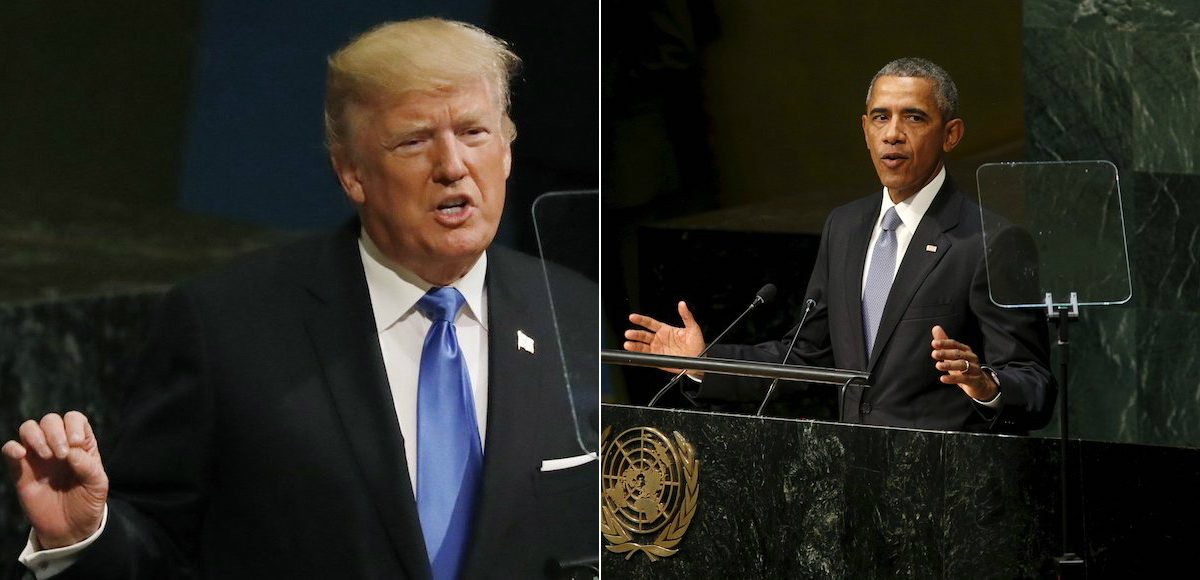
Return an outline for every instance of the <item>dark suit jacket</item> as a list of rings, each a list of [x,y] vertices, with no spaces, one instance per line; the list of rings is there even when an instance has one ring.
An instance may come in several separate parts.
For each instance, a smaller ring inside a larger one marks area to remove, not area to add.
[[[164,313],[121,419],[122,434],[105,460],[113,488],[107,529],[62,578],[428,578],[430,571],[406,465],[404,447],[384,370],[357,243],[358,226],[355,222],[331,235],[256,255],[173,291],[165,298]],[[529,578],[543,576],[547,558],[597,557],[598,545],[595,531],[598,473],[595,462],[557,472],[540,472],[541,460],[580,455],[538,260],[495,246],[490,250],[486,286],[489,298],[489,404],[483,477],[465,578]],[[536,340],[535,355],[516,349],[518,329]],[[595,325],[595,312],[580,312],[578,319],[561,323]],[[568,292],[595,292],[595,285],[578,281]],[[583,414],[595,431],[597,418]],[[594,362],[594,348],[583,355]]]
[[[835,209],[826,222],[807,294],[818,301],[788,362],[869,371],[871,388],[849,387],[841,414],[845,421],[888,426],[954,430],[1025,432],[1047,424],[1057,389],[1048,368],[1049,350],[1045,317],[1040,312],[997,308],[989,299],[979,206],[957,190],[948,176],[917,228],[901,262],[885,306],[871,359],[866,360],[862,323],[861,287],[867,249],[880,209],[880,192]],[[931,327],[941,324],[950,337],[969,345],[999,376],[1003,406],[998,413],[975,403],[956,386],[941,383],[931,355]],[[765,391],[760,381],[708,375],[699,392],[704,397],[760,399]],[[753,345],[714,346],[709,356],[779,363],[795,330],[782,340]]]

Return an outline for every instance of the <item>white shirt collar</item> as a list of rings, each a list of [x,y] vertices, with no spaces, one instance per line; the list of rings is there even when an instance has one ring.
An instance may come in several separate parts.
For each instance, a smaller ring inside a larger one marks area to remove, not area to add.
[[[913,231],[918,225],[944,183],[946,178],[946,171],[944,165],[931,181],[915,194],[897,204],[892,203],[887,187],[884,187],[880,213],[876,224],[877,228],[888,208],[895,207],[898,215],[906,228]]]
[[[372,298],[372,306],[378,332],[382,333],[394,324],[415,312],[415,305],[433,285],[391,260],[378,249],[364,229],[360,234],[359,243],[366,279]],[[485,251],[467,273],[450,285],[460,291],[466,300],[466,306],[463,312],[477,322],[486,330],[487,323],[483,305],[483,299],[487,257]]]

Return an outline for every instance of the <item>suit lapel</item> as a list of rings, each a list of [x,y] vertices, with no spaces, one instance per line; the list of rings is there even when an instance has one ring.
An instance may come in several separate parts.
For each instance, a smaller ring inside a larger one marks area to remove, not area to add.
[[[541,374],[545,365],[541,362],[555,353],[552,328],[544,324],[545,309],[540,271],[522,271],[508,250],[494,246],[488,252],[487,290],[488,300],[489,411],[482,483],[477,505],[470,552],[464,571],[464,577],[485,577],[494,574],[495,560],[505,558],[508,551],[522,549],[505,541],[511,534],[510,525],[523,519],[521,513],[533,498],[533,473],[537,470],[540,444],[536,426],[547,409],[542,388],[536,388],[548,379]],[[535,341],[534,354],[517,348],[518,329]]]
[[[862,276],[864,271],[866,255],[875,224],[879,215],[880,200],[878,196],[872,196],[868,199],[874,200],[870,211],[865,211],[853,226],[846,243],[847,251],[845,272],[849,274],[844,280],[844,287],[837,292],[846,302],[845,308],[849,315],[849,325],[853,346],[851,350],[854,356],[852,368],[866,369],[865,338],[863,334],[862,301]]]
[[[403,442],[379,345],[357,242],[359,223],[355,221],[338,232],[321,257],[315,271],[306,273],[306,285],[314,300],[305,320],[305,326],[324,373],[325,381],[361,475],[366,482],[392,545],[408,576],[415,578],[428,578],[430,573],[414,497],[407,469]]]
[[[866,368],[868,372],[872,371],[880,355],[885,349],[896,327],[919,288],[940,261],[951,248],[951,240],[943,234],[957,225],[962,196],[957,193],[951,180],[948,176],[922,219],[907,248],[888,295],[871,358]],[[927,246],[936,246],[936,251],[927,251]]]

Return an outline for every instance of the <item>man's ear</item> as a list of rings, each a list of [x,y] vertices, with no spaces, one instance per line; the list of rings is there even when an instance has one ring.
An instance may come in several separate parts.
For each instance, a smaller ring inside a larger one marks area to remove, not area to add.
[[[365,194],[358,166],[344,146],[336,146],[331,152],[331,161],[336,175],[347,197],[357,208],[365,205]]]
[[[516,129],[515,125],[509,116],[505,114],[502,119],[502,134],[505,140],[504,147],[505,147],[504,158],[504,173],[506,181],[510,177],[511,171],[512,149],[513,144],[516,138]]]
[[[511,173],[512,151],[512,146],[511,142],[505,143],[504,162],[504,171],[505,179],[507,180]]]
[[[960,118],[955,118],[946,123],[945,130],[945,135],[943,145],[943,151],[948,153],[956,147],[963,137],[965,130],[964,121]]]

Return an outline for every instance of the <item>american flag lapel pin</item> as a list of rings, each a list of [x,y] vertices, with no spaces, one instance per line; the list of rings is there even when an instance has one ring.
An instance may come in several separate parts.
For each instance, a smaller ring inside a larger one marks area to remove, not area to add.
[[[519,350],[523,350],[531,354],[535,354],[535,341],[521,330],[517,330],[517,346]]]

